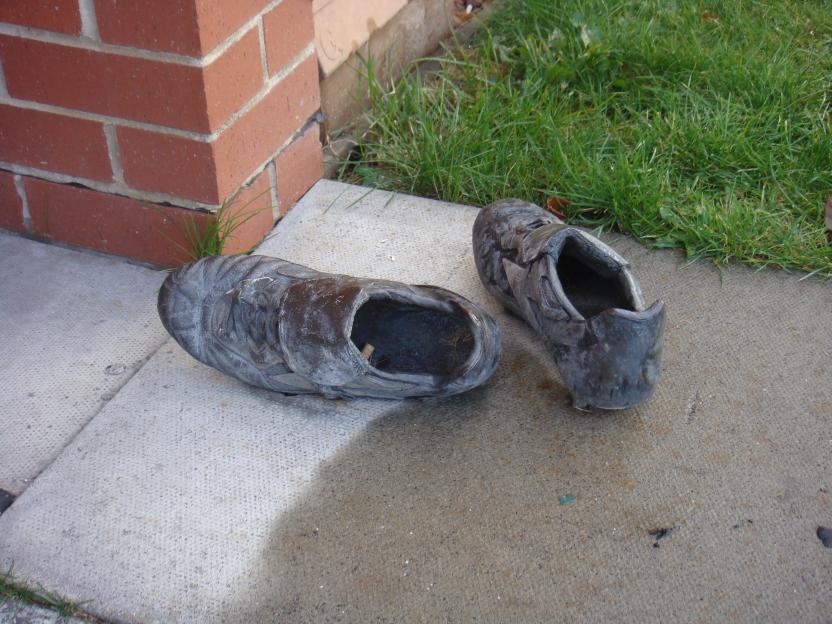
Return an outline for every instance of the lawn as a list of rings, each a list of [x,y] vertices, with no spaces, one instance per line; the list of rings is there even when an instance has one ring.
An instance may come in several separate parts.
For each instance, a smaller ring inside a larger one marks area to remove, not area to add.
[[[824,204],[832,195],[832,13],[828,0],[687,2],[680,0],[504,0],[471,42],[451,47],[430,72],[413,72],[389,88],[376,81],[369,62],[372,126],[360,142],[361,160],[348,175],[360,183],[480,206],[502,197],[515,196],[544,205],[551,197],[570,222],[625,230],[653,247],[684,249],[690,258],[710,257],[718,262],[739,261],[757,266],[778,266],[832,278],[832,249],[824,223]]]

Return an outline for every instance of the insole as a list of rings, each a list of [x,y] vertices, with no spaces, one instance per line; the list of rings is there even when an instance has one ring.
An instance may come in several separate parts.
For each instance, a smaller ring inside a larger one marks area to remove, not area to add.
[[[628,294],[616,276],[605,276],[591,266],[591,259],[587,258],[581,247],[571,241],[567,241],[557,262],[557,272],[566,296],[585,319],[611,308],[633,309]]]
[[[370,364],[380,370],[392,373],[423,373],[441,375],[449,375],[469,358],[474,345],[473,337],[464,316],[392,301],[372,299],[360,307],[355,317],[351,337],[358,350],[364,350],[368,344],[373,346],[369,358]]]

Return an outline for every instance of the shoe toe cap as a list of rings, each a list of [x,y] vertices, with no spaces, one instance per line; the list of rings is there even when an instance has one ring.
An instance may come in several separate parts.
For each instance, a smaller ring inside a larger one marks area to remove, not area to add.
[[[186,350],[198,357],[204,337],[204,311],[215,303],[217,299],[239,282],[258,262],[258,258],[250,256],[219,256],[201,259],[178,268],[167,277],[160,289],[157,304],[158,313],[165,328]]]

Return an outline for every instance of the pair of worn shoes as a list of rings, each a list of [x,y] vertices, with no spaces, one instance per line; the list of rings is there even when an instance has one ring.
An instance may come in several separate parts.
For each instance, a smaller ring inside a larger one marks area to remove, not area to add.
[[[372,397],[393,398],[443,396],[464,392],[485,382],[496,369],[501,351],[499,326],[488,314],[466,298],[442,288],[327,274],[279,259],[244,255],[206,258],[179,268],[166,279],[159,294],[158,309],[165,328],[188,353],[202,362],[254,386],[286,393],[319,393],[329,397]],[[535,205],[518,200],[501,200],[483,209],[474,223],[473,240],[476,265],[483,284],[505,307],[522,318],[541,336],[556,362],[577,408],[625,409],[648,398],[658,382],[665,308],[660,301],[648,308],[626,261],[607,245],[580,229],[567,225]]]

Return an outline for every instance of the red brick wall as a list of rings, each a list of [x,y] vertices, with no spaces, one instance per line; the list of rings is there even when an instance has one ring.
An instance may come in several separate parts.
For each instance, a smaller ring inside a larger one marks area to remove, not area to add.
[[[36,236],[168,265],[184,260],[183,223],[207,223],[220,204],[231,202],[231,211],[260,211],[236,233],[228,251],[248,250],[268,231],[277,219],[323,174],[316,119],[320,103],[311,0],[28,0],[0,3],[0,227]]]

